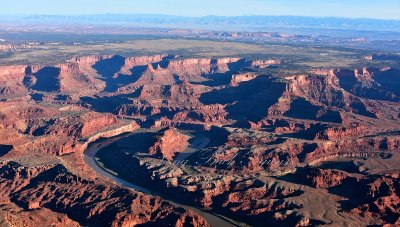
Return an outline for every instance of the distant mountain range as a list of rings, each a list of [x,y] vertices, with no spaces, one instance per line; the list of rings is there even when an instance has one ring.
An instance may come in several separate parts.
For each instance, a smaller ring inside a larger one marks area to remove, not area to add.
[[[400,20],[361,19],[338,18],[330,17],[322,17],[284,16],[236,16],[232,17],[218,16],[190,17],[152,14],[98,14],[96,15],[79,15],[75,16],[55,15],[7,16],[0,16],[0,21],[7,22],[17,21],[22,22],[30,22],[35,23],[39,22],[48,23],[75,24],[107,24],[134,25],[146,27],[192,28],[198,28],[219,29],[223,28],[229,30],[260,30],[273,27],[278,28],[307,28],[330,29],[343,29],[375,31],[391,31],[400,32]]]

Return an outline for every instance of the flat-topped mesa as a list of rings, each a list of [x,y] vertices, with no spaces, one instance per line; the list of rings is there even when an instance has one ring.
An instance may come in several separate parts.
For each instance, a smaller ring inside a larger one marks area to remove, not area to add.
[[[29,67],[26,65],[13,65],[9,66],[0,66],[0,80],[4,80],[11,79],[10,76],[25,76],[27,67]]]
[[[191,66],[196,65],[210,65],[223,66],[231,63],[235,63],[241,60],[245,60],[243,58],[235,57],[229,57],[225,58],[188,58],[176,59],[170,60],[168,65],[171,67]]]
[[[48,66],[36,65],[28,66],[24,65],[12,66],[4,66],[0,67],[0,94],[6,98],[17,96],[24,96],[31,90],[45,92],[58,92],[66,94],[78,93],[82,95],[91,95],[102,91],[107,88],[112,88],[106,91],[114,91],[127,85],[138,86],[148,84],[170,85],[175,84],[177,80],[184,81],[205,82],[210,74],[231,72],[235,73],[246,67],[264,68],[272,64],[279,64],[280,60],[249,60],[242,58],[235,57],[219,58],[177,58],[180,56],[173,56],[165,54],[131,57],[125,57],[117,55],[99,55],[77,56],[59,64]],[[126,76],[135,76],[130,78]]]
[[[135,67],[139,66],[143,66],[154,63],[158,63],[163,61],[166,59],[173,59],[177,57],[178,56],[173,56],[165,54],[161,54],[157,55],[143,56],[133,57],[129,57],[125,58],[124,64],[121,69],[120,72],[126,75],[131,75],[132,71],[131,70]]]
[[[244,67],[250,66],[249,65],[248,60],[243,58],[239,58],[235,57],[237,58],[219,58],[217,59],[212,61],[214,67],[216,67],[217,72],[223,73],[229,71],[237,71]]]
[[[74,93],[78,93],[82,95],[89,95],[103,90],[106,85],[104,81],[100,80],[91,65],[86,65],[74,63],[63,63],[55,66],[60,69],[60,72],[58,78],[60,85],[60,92],[69,94]]]
[[[178,59],[169,61],[166,67],[167,68],[171,69],[180,70],[184,67],[194,67],[192,66],[204,67],[211,66],[213,59],[209,58],[190,58],[186,59]]]
[[[129,57],[125,57],[117,55],[99,55],[79,56],[72,58],[66,62],[69,63],[77,64],[81,70],[94,70],[101,73],[103,67],[107,70],[114,67],[116,71],[113,73],[120,73],[126,75],[131,75],[132,71],[131,70],[137,66],[144,66],[148,64],[156,63],[164,61],[166,59],[172,59],[177,57],[165,54],[160,54],[158,55],[141,56]]]
[[[238,73],[240,74],[236,74],[232,75],[232,78],[230,84],[232,86],[236,86],[240,84],[238,83],[249,81],[257,77],[257,74],[251,73]]]
[[[139,86],[147,84],[170,85],[176,83],[178,79],[179,81],[200,82],[204,82],[210,74],[232,72],[238,71],[242,68],[250,65],[246,59],[238,58],[222,58],[218,59],[210,58],[188,58],[184,59],[171,59],[156,63],[150,63],[142,70],[140,78],[135,82],[135,86]]]
[[[198,99],[202,93],[210,91],[210,88],[203,85],[191,84],[185,80],[181,84],[165,85],[143,85],[139,90],[139,94],[138,99],[142,100],[146,103],[155,107],[162,107],[178,109],[190,109],[198,107],[201,105]]]
[[[101,60],[108,59],[113,57],[113,55],[88,55],[86,56],[78,56],[74,57],[67,61],[67,62],[76,63],[82,65],[93,65],[97,62]]]
[[[322,106],[321,101],[331,101],[332,94],[331,85],[335,83],[330,78],[325,76],[321,76],[300,74],[301,75],[286,76],[285,79],[286,88],[282,96],[278,100],[268,111],[269,116],[281,115],[290,112],[296,106],[305,105],[312,106],[316,106],[313,108],[317,108],[316,105]],[[298,105],[294,105],[294,103],[298,103]],[[327,92],[323,91],[327,89]],[[308,116],[302,116],[306,118]]]
[[[339,86],[348,92],[354,95],[364,98],[375,100],[389,101],[393,101],[398,102],[400,99],[400,92],[398,88],[400,86],[399,77],[399,70],[388,67],[384,67],[382,68],[367,68],[351,70],[343,69],[336,69],[332,71],[331,76],[337,78]]]
[[[381,113],[375,105],[380,105],[373,100],[385,100],[396,101],[397,97],[393,92],[383,86],[377,84],[375,79],[371,80],[370,77],[377,77],[377,72],[382,72],[378,70],[372,74],[373,70],[356,70],[336,69],[328,71],[328,75],[297,75],[284,77],[287,81],[286,91],[279,101],[269,112],[278,114],[293,109],[292,114],[296,117],[300,116],[295,113],[293,107],[308,106],[307,111],[302,111],[303,117],[313,120],[311,110],[314,109],[316,113],[330,112],[330,118],[324,117],[327,120],[331,121],[332,114],[336,115],[340,112],[342,114],[355,114],[371,118],[385,118],[389,115],[394,115],[390,112]],[[306,113],[310,113],[310,116],[306,116]]]
[[[356,69],[352,70],[348,69],[340,69],[336,68],[330,69],[319,68],[310,70],[310,74],[315,75],[321,75],[329,77],[335,77],[336,80],[341,77],[354,77],[360,80],[367,81],[368,81],[372,80],[372,76],[374,73],[378,73],[386,70],[383,68],[367,68],[365,67],[361,69]]]
[[[27,66],[25,65],[17,65],[13,66],[0,66],[0,97],[11,97],[21,95],[25,95],[29,92],[28,91],[24,85],[24,79],[26,74]]]
[[[251,65],[249,66],[256,68],[261,68],[259,69],[270,67],[268,66],[275,65],[279,65],[283,62],[281,60],[275,59],[269,59],[267,60],[253,60],[251,61]]]
[[[352,70],[348,69],[331,69],[328,74],[329,77],[333,77],[340,82],[342,82],[342,85],[346,86],[350,86],[351,81],[352,82],[362,82],[364,86],[372,86],[373,79],[372,79],[371,75],[375,72],[379,71],[379,69],[375,68],[373,69],[364,68],[360,69],[356,69]]]
[[[63,93],[84,92],[88,90],[95,91],[100,91],[102,87],[101,81],[94,79],[94,72],[89,73],[87,70],[82,70],[82,67],[74,63],[63,63],[53,66],[29,65],[4,66],[0,66],[0,97],[4,96],[5,98],[20,97],[28,94],[31,90],[47,92],[59,92]]]
[[[125,58],[125,66],[133,68],[132,67],[140,65],[146,65],[150,63],[154,63],[163,61],[166,58],[174,58],[177,56],[173,56],[165,54],[158,54],[160,55],[141,56],[133,57],[129,57]]]
[[[168,160],[173,160],[174,157],[176,153],[179,153],[184,151],[188,148],[189,144],[189,141],[190,137],[186,135],[181,133],[175,129],[173,128],[167,128],[163,130],[155,137],[155,142],[153,146],[149,148],[149,153],[152,154],[157,154]]]
[[[170,60],[165,68],[170,70],[179,72],[183,70],[185,72],[192,72],[189,70],[197,70],[193,72],[207,74],[219,72],[222,73],[230,70],[229,65],[236,63],[245,59],[239,58],[220,58],[216,59],[212,58],[189,58],[185,59]]]
[[[0,95],[7,97],[27,95],[29,89],[44,91],[55,91],[63,93],[77,93],[89,95],[101,91],[105,88],[106,83],[99,78],[99,72],[96,68],[96,64],[100,62],[109,61],[101,65],[107,68],[111,68],[118,67],[116,73],[120,73],[130,75],[132,74],[131,69],[137,66],[163,61],[164,58],[174,58],[174,56],[162,55],[132,57],[126,58],[114,55],[91,55],[75,57],[63,63],[60,63],[53,66],[42,66],[38,65],[30,66],[25,65],[7,66],[0,66]],[[120,59],[123,59],[122,66],[118,66]],[[118,60],[112,60],[116,58]]]
[[[373,80],[374,78],[382,76],[383,73],[387,73],[394,72],[397,70],[390,67],[364,67],[362,68],[357,68],[353,70],[347,69],[343,69],[337,68],[329,70],[329,76],[343,77],[346,76],[351,77],[355,77],[360,80]]]
[[[321,89],[326,86],[334,86],[335,88],[336,82],[334,78],[329,76],[320,76],[310,75],[300,74],[302,75],[298,75],[285,77],[289,82],[288,87],[288,91],[296,93],[299,92],[307,92],[305,93],[313,92],[317,92],[322,90],[312,90],[315,89]]]

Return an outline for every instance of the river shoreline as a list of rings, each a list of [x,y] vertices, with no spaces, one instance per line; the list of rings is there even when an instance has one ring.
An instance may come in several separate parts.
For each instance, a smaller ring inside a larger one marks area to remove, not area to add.
[[[160,197],[166,201],[171,203],[176,206],[191,210],[201,216],[212,226],[224,227],[228,227],[237,226],[224,218],[201,210],[195,207],[184,205],[171,200],[165,199],[157,193],[150,190],[127,181],[117,177],[98,164],[95,159],[97,153],[100,149],[104,148],[120,139],[127,137],[135,133],[134,132],[110,138],[106,138],[99,140],[97,140],[89,144],[83,154],[83,158],[85,163],[97,174],[104,177],[118,185],[127,189],[142,193]]]

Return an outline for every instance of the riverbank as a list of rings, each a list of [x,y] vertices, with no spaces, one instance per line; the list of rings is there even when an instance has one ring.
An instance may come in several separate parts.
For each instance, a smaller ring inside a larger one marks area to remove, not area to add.
[[[137,185],[122,179],[111,173],[103,167],[99,166],[95,159],[98,151],[104,148],[120,139],[130,136],[133,133],[128,133],[130,134],[126,134],[105,139],[98,140],[90,143],[85,151],[84,150],[83,158],[86,164],[97,174],[108,179],[114,183],[122,187],[154,196],[158,196],[162,198],[159,194],[155,192],[150,189],[143,187]],[[181,204],[175,202],[167,199],[163,199],[179,207],[191,210],[195,212],[204,218],[205,218],[208,223],[213,226],[231,227],[237,225],[222,217],[206,212],[194,207]],[[207,141],[203,138],[201,138],[202,143],[200,145],[205,146]],[[189,152],[193,152],[192,147]],[[199,145],[195,146],[198,147]]]

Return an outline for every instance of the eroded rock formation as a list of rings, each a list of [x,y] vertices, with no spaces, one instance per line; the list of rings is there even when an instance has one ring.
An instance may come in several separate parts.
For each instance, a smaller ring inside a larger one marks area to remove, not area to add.
[[[154,145],[150,147],[149,152],[151,154],[158,154],[162,156],[164,158],[168,160],[173,160],[173,159],[176,154],[177,153],[185,151],[188,147],[189,145],[188,141],[190,137],[184,134],[183,134],[172,128],[168,128],[170,129],[163,130],[160,134],[156,136],[156,139]]]
[[[54,65],[30,65],[0,66],[0,157],[2,161],[0,175],[0,190],[3,195],[0,216],[9,222],[27,226],[42,222],[60,225],[95,225],[101,223],[113,226],[149,225],[206,226],[205,220],[194,213],[170,204],[157,197],[134,192],[115,185],[93,173],[84,162],[82,154],[94,141],[111,140],[112,154],[105,147],[96,159],[109,172],[151,188],[163,188],[162,193],[185,204],[204,208],[237,221],[256,226],[260,224],[310,226],[336,222],[340,225],[395,225],[399,223],[399,177],[395,165],[400,148],[399,69],[384,67],[353,69],[316,69],[298,74],[280,74],[268,67],[284,64],[282,60],[270,59],[248,59],[236,57],[218,58],[188,58],[164,54],[151,56],[127,57],[112,55],[75,57],[65,62]],[[343,164],[326,167],[314,166],[329,161],[343,159],[361,162],[351,170],[337,168]],[[139,129],[150,130],[148,140],[121,140],[121,134]],[[351,185],[360,189],[359,194],[349,189]],[[147,146],[138,151],[138,142]],[[30,213],[36,218],[29,220]]]
[[[58,225],[73,223],[72,219],[76,221],[81,225],[120,226],[131,226],[143,224],[160,225],[172,225],[181,226],[185,225],[198,226],[207,226],[204,219],[189,211],[177,208],[159,198],[148,196],[130,191],[114,186],[108,186],[94,183],[72,174],[61,165],[47,166],[43,166],[32,168],[28,168],[20,165],[14,162],[1,163],[0,170],[0,190],[2,194],[2,203],[16,203],[22,211],[30,211],[39,210],[50,214],[48,218],[43,217],[42,224],[51,220],[51,216],[59,212],[66,214],[68,217],[63,217],[58,220]],[[27,222],[28,220],[22,220],[20,222]]]

